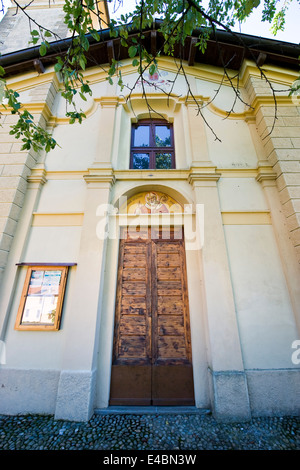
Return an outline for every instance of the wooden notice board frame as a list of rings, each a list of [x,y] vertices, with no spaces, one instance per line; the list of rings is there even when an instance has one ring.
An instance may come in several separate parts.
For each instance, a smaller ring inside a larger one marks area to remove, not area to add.
[[[29,264],[21,263],[18,265],[27,265],[28,267],[15,324],[15,330],[22,330],[57,331],[60,327],[61,317],[67,277],[70,264],[67,265],[59,264],[54,265],[49,263],[42,264],[38,263],[34,264]],[[36,303],[41,303],[41,311],[34,307]],[[47,300],[49,305],[47,310],[44,305]],[[33,321],[33,313],[35,312],[35,318]],[[51,305],[53,305],[53,310],[50,311]],[[40,320],[37,318],[40,312]],[[43,307],[45,311],[43,316]],[[26,315],[28,318],[26,322]]]

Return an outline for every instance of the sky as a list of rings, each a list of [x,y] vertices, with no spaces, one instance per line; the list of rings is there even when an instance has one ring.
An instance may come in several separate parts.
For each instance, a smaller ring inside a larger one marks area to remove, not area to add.
[[[285,30],[278,33],[275,38],[270,31],[270,24],[265,22],[261,22],[261,15],[262,7],[259,6],[251,15],[243,25],[235,27],[235,31],[240,31],[241,33],[264,37],[278,40],[288,42],[299,44],[300,40],[299,30],[300,18],[300,6],[297,0],[293,0],[287,12]],[[126,12],[131,7],[135,5],[135,0],[123,0],[123,7],[119,7],[115,14],[111,5],[109,7],[111,17],[115,18]],[[283,4],[285,0],[277,0],[279,4]],[[3,0],[8,4],[10,0]]]
[[[233,29],[242,33],[283,41],[295,43],[299,44],[300,40],[299,30],[300,18],[300,6],[297,0],[293,0],[287,11],[285,28],[284,32],[279,32],[275,37],[270,31],[270,24],[265,22],[261,22],[261,16],[262,8],[261,6],[257,7],[244,24]],[[111,17],[116,18],[125,13],[131,7],[135,5],[135,0],[123,0],[123,8],[119,7],[115,14],[111,5],[109,8]],[[284,0],[277,0],[280,5],[284,4]]]

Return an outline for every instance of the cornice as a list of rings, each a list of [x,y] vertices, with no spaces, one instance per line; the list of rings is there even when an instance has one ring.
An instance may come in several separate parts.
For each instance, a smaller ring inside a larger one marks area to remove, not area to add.
[[[172,180],[187,180],[189,174],[189,170],[179,170],[175,169],[163,170],[134,170],[130,169],[128,170],[114,170],[114,175],[117,181],[142,181],[146,180],[151,181],[157,180],[161,181],[161,180],[165,181]]]
[[[270,165],[267,163],[254,168],[221,168],[208,166],[196,167],[189,169],[151,170],[113,169],[102,169],[98,168],[96,171],[92,169],[87,170],[69,171],[49,171],[45,172],[46,180],[81,180],[92,181],[94,177],[99,179],[100,175],[105,178],[112,179],[115,181],[160,181],[184,181],[200,179],[212,180],[222,178],[256,178],[260,183],[263,179],[276,180],[276,175]]]
[[[256,115],[261,106],[275,106],[274,95],[257,95],[245,110],[237,113],[228,113],[228,111],[216,106],[210,97],[197,94],[193,96],[199,104],[214,114],[219,116],[223,119],[238,120],[243,120],[246,122],[255,122]],[[60,83],[52,66],[46,73],[37,75],[36,73],[27,74],[23,78],[17,77],[8,79],[8,84],[18,91],[24,91],[39,85],[52,81],[57,91],[60,89]],[[99,107],[116,107],[122,105],[127,112],[131,112],[130,103],[127,96],[115,95],[100,96],[94,96],[90,101],[90,105],[84,111],[88,119]],[[196,101],[186,96],[179,96],[174,93],[168,95],[161,92],[146,93],[148,101],[152,100],[161,103],[168,102],[168,112],[172,111],[177,112],[182,105],[193,106]],[[50,112],[49,107],[43,103],[23,103],[24,108],[36,113],[40,112],[43,113],[48,125],[54,127],[58,125],[64,125],[69,124],[69,118],[56,116]],[[187,68],[187,74],[193,75],[197,78],[220,83],[223,75],[217,73],[219,68],[211,66],[200,65]],[[290,87],[297,77],[297,73],[289,70],[283,71],[278,68],[270,66],[265,66],[264,70],[270,80]],[[254,62],[245,59],[240,75],[240,86],[243,87],[251,75],[261,79],[260,73]],[[86,76],[92,84],[105,80],[105,72],[99,73],[99,69],[93,68],[86,71]],[[295,106],[295,99],[287,95],[284,96],[276,96],[276,103],[277,107],[284,106]],[[133,104],[136,102],[144,102],[144,95],[140,92],[130,94],[130,100]],[[160,62],[162,70],[172,69],[172,63],[170,59],[163,58]],[[9,110],[5,110],[3,106],[0,106],[0,111],[4,114],[11,112]],[[128,72],[133,73],[133,66],[124,67]],[[228,85],[223,80],[222,84]],[[201,74],[205,73],[205,79]]]
[[[270,65],[265,65],[261,68],[269,81],[275,82],[279,84],[289,86],[299,77],[299,73],[288,69],[284,69]],[[244,87],[250,78],[253,77],[264,80],[261,75],[261,70],[257,66],[254,61],[244,60],[240,72],[240,85]]]
[[[274,97],[269,95],[261,95],[255,97],[248,109],[243,112],[236,113],[227,111],[218,107],[212,102],[206,105],[206,109],[223,119],[236,120],[243,120],[246,122],[255,122],[257,113],[262,106],[275,106]],[[87,119],[96,112],[99,104],[102,107],[115,107],[122,105],[127,112],[130,112],[130,107],[124,97],[102,97],[93,99],[89,108],[84,111]],[[188,100],[184,97],[178,98],[174,96],[169,98],[162,94],[153,94],[148,94],[148,101],[155,100],[161,103],[163,99],[171,101],[174,106],[168,108],[168,112],[172,111],[177,112],[182,105],[190,106],[195,105],[195,101],[190,99]],[[48,125],[54,127],[58,125],[65,125],[69,124],[69,119],[65,117],[58,117],[51,114],[50,110],[46,107],[44,112],[48,111],[45,115]],[[293,98],[289,96],[276,96],[276,102],[277,108],[280,109],[280,106],[295,106]],[[42,113],[43,103],[26,103],[23,108],[35,110]],[[200,95],[194,97],[201,105],[209,102],[210,98]],[[141,94],[134,94],[131,98],[132,101],[144,100]]]
[[[47,70],[43,73],[32,72],[22,75],[18,75],[14,77],[7,77],[7,84],[16,91],[21,92],[34,88],[37,86],[49,83],[52,83],[57,91],[61,88],[61,84],[55,71],[53,66],[47,68]]]
[[[27,103],[23,103],[20,109],[21,112],[24,108],[32,114],[40,114],[44,116],[46,123],[50,122],[53,116],[49,107],[47,103],[45,102],[31,102]],[[4,115],[7,115],[11,114],[11,108],[7,106],[0,105],[0,113]]]
[[[261,73],[254,62],[248,60],[244,60],[239,76],[239,82],[237,82],[236,71],[226,71],[231,80],[224,78],[224,69],[212,65],[200,64],[187,67],[186,74],[200,80],[207,81],[224,85],[229,87],[233,86],[245,87],[250,77],[255,77],[263,80]],[[24,74],[6,78],[8,85],[18,91],[23,91],[45,83],[52,82],[58,91],[62,86],[57,75],[54,70],[54,66],[47,66],[46,72],[40,74],[33,72],[28,72]],[[269,65],[264,65],[263,70],[270,81],[283,85],[290,86],[299,76],[298,72]],[[99,67],[89,67],[83,74],[85,78],[89,81],[90,85],[106,81],[107,72],[103,70],[99,71]],[[172,73],[179,73],[172,59],[168,58],[162,58],[158,60],[158,67],[162,70]],[[127,76],[136,72],[131,62],[131,59],[122,60],[122,75]],[[160,93],[152,93],[157,96]]]

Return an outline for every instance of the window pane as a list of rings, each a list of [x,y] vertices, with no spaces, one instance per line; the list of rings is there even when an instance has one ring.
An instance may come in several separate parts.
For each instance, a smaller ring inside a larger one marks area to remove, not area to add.
[[[149,130],[149,126],[140,126],[135,129],[134,130],[134,139],[133,146],[136,147],[149,147],[149,134],[150,136]]]
[[[22,319],[22,324],[30,323],[51,324],[53,325],[55,317],[58,297],[56,296],[28,296],[25,304],[24,311]]]
[[[28,295],[58,295],[59,291],[59,286],[61,281],[62,271],[57,270],[45,270],[47,271],[39,270],[32,270],[28,291]]]
[[[133,169],[149,169],[149,163],[150,161],[149,154],[145,153],[137,153],[133,154]]]
[[[155,135],[155,143],[156,147],[170,147],[171,145],[171,133],[170,129],[166,126],[156,126]]]
[[[156,169],[170,169],[172,166],[172,155],[167,153],[157,153],[156,156]]]

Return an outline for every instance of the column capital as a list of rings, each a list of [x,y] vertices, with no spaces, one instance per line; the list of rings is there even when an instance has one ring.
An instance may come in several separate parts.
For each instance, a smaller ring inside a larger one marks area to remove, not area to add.
[[[273,166],[267,165],[258,165],[257,172],[256,181],[263,184],[274,185],[276,180],[277,176],[272,167]]]
[[[188,108],[196,107],[196,109],[198,105],[201,106],[210,99],[208,98],[210,97],[205,97],[202,95],[194,95],[194,97],[189,96],[187,97],[180,97],[178,100],[178,104],[183,104]]]
[[[118,106],[120,101],[118,97],[114,96],[104,96],[100,98],[95,98],[95,102],[99,103],[102,108],[106,107],[110,108],[114,108]]]
[[[99,184],[103,187],[103,184],[108,184],[110,186],[114,184],[116,179],[114,174],[112,168],[98,168],[94,167],[96,168],[91,168],[88,170],[88,174],[84,175],[83,177],[86,183],[89,184],[94,183]]]
[[[33,168],[30,175],[27,178],[28,183],[36,183],[42,185],[44,185],[47,181],[46,175],[46,171],[44,167],[42,166],[34,168]]]
[[[209,182],[216,183],[219,179],[221,176],[221,174],[216,172],[216,167],[212,166],[206,166],[204,167],[191,167],[190,172],[188,177],[188,181],[194,188],[198,183]]]

